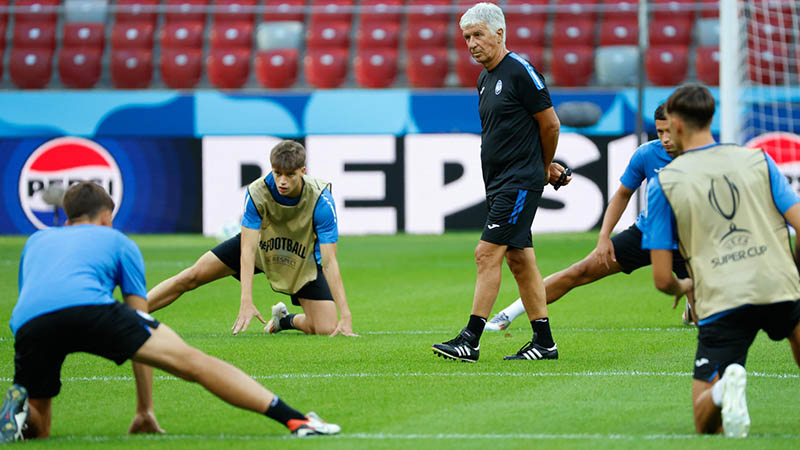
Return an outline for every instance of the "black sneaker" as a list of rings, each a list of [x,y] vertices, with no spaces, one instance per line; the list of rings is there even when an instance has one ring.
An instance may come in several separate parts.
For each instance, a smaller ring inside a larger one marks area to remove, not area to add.
[[[433,352],[438,356],[442,356],[446,359],[450,359],[467,362],[477,362],[479,355],[479,342],[477,347],[473,347],[470,343],[477,340],[474,334],[464,327],[457,337],[449,341],[439,344],[434,344],[432,347]]]
[[[523,346],[516,354],[503,357],[504,360],[528,360],[551,359],[558,359],[558,352],[557,347],[555,344],[550,348],[546,348],[537,344],[532,341],[530,341]]]
[[[0,443],[4,443],[23,440],[23,427],[27,420],[29,413],[28,397],[26,389],[20,385],[14,384],[7,391],[4,402],[0,411]]]

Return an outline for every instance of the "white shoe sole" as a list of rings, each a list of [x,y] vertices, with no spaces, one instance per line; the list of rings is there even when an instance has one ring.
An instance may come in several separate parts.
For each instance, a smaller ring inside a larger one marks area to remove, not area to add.
[[[732,364],[726,368],[721,381],[725,382],[722,401],[722,420],[725,437],[742,438],[746,437],[749,431],[750,421],[747,405],[745,392],[746,388],[746,371],[740,364]]]
[[[272,334],[281,331],[280,324],[280,319],[289,314],[284,302],[280,302],[271,307],[272,319],[268,322],[264,332]]]

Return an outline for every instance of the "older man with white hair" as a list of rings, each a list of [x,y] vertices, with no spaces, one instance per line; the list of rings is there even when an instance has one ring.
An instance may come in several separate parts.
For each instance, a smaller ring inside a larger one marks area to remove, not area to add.
[[[537,267],[532,241],[531,227],[544,187],[548,183],[558,186],[570,181],[562,166],[552,163],[557,146],[560,124],[554,109],[543,77],[530,62],[505,48],[505,20],[502,10],[496,5],[489,3],[477,3],[463,14],[460,24],[466,44],[473,58],[485,67],[478,78],[479,112],[482,126],[481,157],[489,213],[475,255],[478,271],[471,316],[467,325],[453,340],[432,346],[434,353],[445,358],[471,362],[477,361],[479,354],[479,340],[499,291],[504,257],[517,283],[521,297],[533,329],[533,338],[515,354],[504,358],[515,360],[558,359],[558,351],[550,330],[543,279]]]

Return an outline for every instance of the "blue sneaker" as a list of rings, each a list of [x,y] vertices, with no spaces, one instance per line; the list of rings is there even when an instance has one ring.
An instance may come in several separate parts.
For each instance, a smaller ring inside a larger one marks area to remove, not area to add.
[[[7,391],[0,415],[0,443],[4,443],[23,440],[23,427],[29,416],[28,394],[26,389],[20,385],[14,384]]]

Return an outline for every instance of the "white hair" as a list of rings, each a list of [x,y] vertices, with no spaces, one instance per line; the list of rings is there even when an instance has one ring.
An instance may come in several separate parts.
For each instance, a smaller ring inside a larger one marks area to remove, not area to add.
[[[459,25],[462,30],[475,25],[485,24],[491,33],[494,34],[500,29],[504,29],[503,38],[503,44],[505,44],[506,38],[506,28],[504,15],[500,7],[492,3],[483,2],[476,4],[467,10],[461,17]]]

